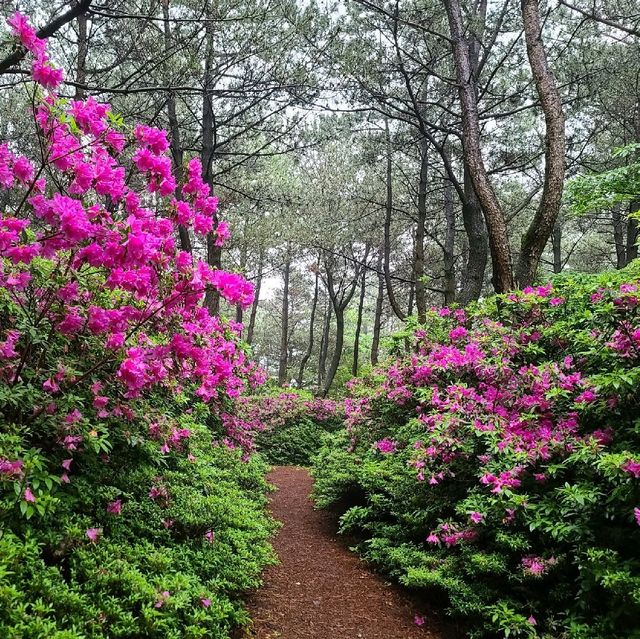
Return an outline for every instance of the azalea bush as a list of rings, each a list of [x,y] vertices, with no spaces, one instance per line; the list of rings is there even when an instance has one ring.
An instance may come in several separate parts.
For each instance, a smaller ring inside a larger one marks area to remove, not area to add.
[[[319,398],[314,398],[309,392],[288,390],[269,394],[263,393],[241,396],[236,403],[236,412],[240,421],[248,426],[250,432],[255,433],[255,445],[269,463],[283,465],[290,464],[306,466],[320,448],[326,435],[336,430],[341,426],[344,413],[343,405],[337,401]]]
[[[342,508],[341,529],[361,536],[360,553],[406,586],[444,596],[452,613],[467,623],[469,636],[604,639],[638,637],[640,613],[640,341],[640,268],[635,262],[626,271],[594,277],[564,276],[550,284],[487,300],[467,309],[432,309],[424,326],[411,326],[397,337],[397,357],[362,379],[354,380],[346,404],[346,428],[319,453],[314,467],[316,503]],[[412,353],[403,353],[404,340],[412,341]]]
[[[255,388],[265,376],[247,357],[234,324],[210,314],[203,302],[208,291],[244,308],[253,302],[253,286],[238,275],[215,269],[177,246],[179,231],[212,236],[219,245],[229,236],[227,226],[217,218],[217,200],[202,179],[199,159],[189,160],[180,185],[174,177],[166,132],[144,125],[129,127],[105,105],[93,99],[65,100],[55,93],[63,74],[48,60],[46,44],[19,12],[8,21],[12,35],[27,52],[32,64],[32,79],[23,86],[33,111],[34,138],[23,141],[32,154],[6,144],[0,145],[0,186],[3,202],[0,225],[0,635],[4,637],[222,637],[244,617],[237,602],[239,593],[256,585],[261,566],[271,559],[267,539],[271,526],[264,512],[265,486],[261,461],[248,458],[253,445],[250,430],[233,415],[234,399],[245,389]]]

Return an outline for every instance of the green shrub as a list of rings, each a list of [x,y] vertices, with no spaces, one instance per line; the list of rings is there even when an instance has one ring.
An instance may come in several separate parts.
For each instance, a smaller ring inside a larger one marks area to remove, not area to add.
[[[468,309],[432,309],[425,326],[412,325],[396,337],[395,359],[351,384],[351,395],[345,400],[346,430],[326,440],[314,462],[316,504],[341,509],[340,529],[360,538],[359,553],[405,586],[446,597],[450,612],[466,623],[470,637],[517,637],[555,639],[627,639],[640,637],[640,399],[640,262],[623,271],[594,277],[567,275],[546,286],[488,299]],[[411,354],[404,353],[406,339],[414,341]]]

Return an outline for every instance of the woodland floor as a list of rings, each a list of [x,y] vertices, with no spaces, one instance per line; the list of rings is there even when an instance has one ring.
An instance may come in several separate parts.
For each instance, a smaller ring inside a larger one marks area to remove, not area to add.
[[[335,521],[324,512],[315,510],[309,497],[313,482],[305,469],[293,467],[278,467],[273,470],[267,479],[278,488],[271,499],[271,513],[283,526],[273,543],[281,563],[266,570],[264,586],[247,603],[254,622],[246,637],[258,639],[443,639],[450,636],[428,615],[417,608],[415,602],[369,570],[335,533]],[[422,612],[426,620],[422,627],[415,626],[414,619],[415,612]]]

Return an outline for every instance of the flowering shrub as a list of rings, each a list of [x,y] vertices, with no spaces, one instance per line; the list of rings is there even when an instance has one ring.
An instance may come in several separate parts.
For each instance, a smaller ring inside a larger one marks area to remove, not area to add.
[[[248,425],[250,432],[256,433],[255,444],[271,464],[285,464],[308,465],[311,459],[320,447],[326,433],[334,431],[341,425],[344,411],[342,404],[333,400],[314,398],[308,393],[300,391],[288,391],[270,395],[262,394],[241,396],[236,402],[236,412],[241,420]]]
[[[256,460],[240,471],[240,455],[230,448],[251,449],[251,437],[230,416],[234,397],[262,382],[263,374],[248,360],[233,324],[211,315],[202,304],[207,288],[216,289],[229,303],[246,307],[253,299],[253,286],[238,275],[215,269],[176,247],[179,225],[198,234],[214,233],[219,244],[229,235],[225,223],[216,223],[217,200],[202,179],[199,159],[189,160],[183,185],[173,175],[166,132],[140,124],[130,131],[108,106],[92,99],[64,101],[55,92],[63,74],[47,59],[46,46],[19,12],[8,21],[12,33],[32,57],[32,83],[25,86],[33,105],[35,155],[29,158],[7,144],[0,145],[0,188],[4,194],[0,218],[0,516],[0,636],[103,637],[144,637],[226,636],[226,630],[243,616],[232,601],[234,593],[254,584],[262,564],[269,559],[261,464]]]
[[[607,638],[636,636],[640,614],[640,463],[640,280],[637,262],[625,272],[591,278],[563,277],[552,284],[490,299],[470,309],[432,309],[426,324],[398,336],[398,357],[366,378],[353,381],[346,403],[346,430],[319,453],[314,470],[318,504],[356,503],[341,516],[342,529],[362,534],[361,553],[408,586],[446,593],[452,611],[468,620],[470,636]],[[414,353],[400,354],[400,346],[407,337],[414,339]]]

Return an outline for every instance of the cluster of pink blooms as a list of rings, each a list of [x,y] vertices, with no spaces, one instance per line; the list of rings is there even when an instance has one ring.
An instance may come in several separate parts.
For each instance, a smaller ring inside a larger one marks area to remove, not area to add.
[[[240,397],[236,402],[236,412],[244,420],[258,426],[262,430],[272,430],[280,428],[286,424],[294,422],[303,418],[308,418],[321,423],[333,419],[341,419],[344,413],[343,403],[332,400],[319,398],[308,399],[301,395],[291,392],[282,392],[276,395],[248,395]]]
[[[563,306],[567,300],[555,295],[551,284],[506,296],[512,302],[523,305],[520,326],[506,325],[489,318],[468,318],[463,309],[432,309],[437,322],[449,322],[446,341],[433,340],[424,328],[416,331],[415,353],[387,364],[378,377],[354,380],[348,385],[352,395],[345,400],[346,424],[352,438],[352,451],[360,440],[373,440],[373,448],[385,454],[397,454],[407,445],[391,439],[387,416],[394,404],[400,416],[413,412],[413,421],[423,429],[424,437],[412,444],[407,463],[415,470],[417,480],[431,487],[456,478],[459,469],[475,468],[475,481],[497,503],[523,488],[549,481],[545,468],[555,460],[562,460],[578,449],[603,450],[614,438],[613,425],[596,427],[585,417],[600,406],[614,412],[619,401],[615,394],[602,397],[580,366],[579,359],[570,355],[538,365],[528,364],[523,352],[531,343],[540,341],[544,305]],[[470,523],[443,522],[427,536],[427,543],[451,546],[476,538],[476,527],[489,515],[508,525],[516,520],[517,508],[505,507],[490,515],[474,511],[469,516]],[[612,338],[592,332],[592,336],[611,357],[640,358],[635,344],[640,335],[637,319],[627,320],[622,314]],[[625,284],[611,294],[615,308],[635,309],[639,296],[636,284]],[[630,457],[620,467],[620,471],[640,479],[640,461]],[[532,574],[553,562],[526,558],[522,566]],[[482,455],[475,443],[484,441]],[[638,508],[633,514],[639,523]],[[602,291],[597,301],[605,299]]]
[[[253,301],[253,285],[239,275],[215,269],[177,246],[179,226],[198,235],[212,234],[218,247],[229,237],[228,225],[217,218],[218,201],[202,178],[202,168],[197,157],[187,163],[184,183],[178,184],[174,175],[165,131],[141,124],[128,133],[111,116],[111,107],[93,99],[62,101],[55,92],[64,75],[50,63],[45,45],[23,14],[17,13],[7,21],[12,33],[32,57],[32,78],[40,87],[42,97],[33,108],[41,152],[37,164],[6,144],[0,145],[0,190],[10,190],[3,200],[10,202],[0,214],[0,288],[3,294],[27,313],[34,327],[50,327],[50,341],[61,335],[67,342],[66,351],[92,352],[85,371],[70,371],[60,362],[50,362],[17,327],[5,325],[0,333],[0,383],[19,385],[26,370],[47,397],[41,406],[32,407],[31,421],[43,417],[60,425],[54,440],[61,454],[84,452],[88,438],[99,437],[95,424],[126,429],[135,418],[149,424],[149,433],[164,453],[185,448],[190,430],[137,411],[136,400],[155,387],[174,393],[189,391],[205,402],[220,403],[262,383],[265,374],[249,360],[238,342],[238,326],[211,315],[203,303],[207,289],[216,290],[229,304],[247,307]],[[24,501],[37,501],[20,459],[0,459],[0,479],[21,479]],[[67,393],[89,395],[82,414],[77,409],[66,415],[60,408]],[[224,417],[230,444],[248,448],[246,433],[230,418]],[[64,459],[61,481],[68,484],[72,459]],[[168,500],[159,485],[149,492],[152,500]],[[119,515],[121,502],[111,502],[107,512]],[[100,536],[91,528],[86,537],[95,542]]]

